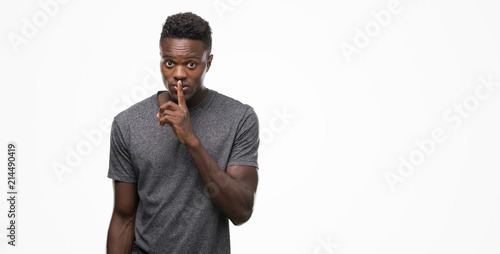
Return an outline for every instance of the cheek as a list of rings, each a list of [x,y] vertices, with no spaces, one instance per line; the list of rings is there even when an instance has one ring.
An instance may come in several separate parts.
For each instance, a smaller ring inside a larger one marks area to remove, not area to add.
[[[170,76],[171,78],[171,74],[170,71],[166,68],[162,66],[160,70],[160,72],[162,76],[163,79],[165,80],[169,78]]]
[[[206,71],[205,73],[205,71],[201,71],[201,72],[197,74],[197,79],[201,82],[202,82],[205,76]]]
[[[205,68],[201,68],[195,71],[197,72],[194,73],[197,79],[200,79],[204,77],[205,73],[206,73]]]
[[[168,82],[168,78],[163,71],[162,73],[161,71],[161,75],[162,79],[166,85]]]

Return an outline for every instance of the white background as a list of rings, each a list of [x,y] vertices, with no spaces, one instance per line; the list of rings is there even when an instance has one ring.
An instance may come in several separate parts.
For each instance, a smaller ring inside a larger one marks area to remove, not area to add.
[[[490,85],[500,81],[500,21],[498,1],[446,0],[402,0],[394,2],[398,7],[385,24],[376,23],[376,13],[387,13],[389,0],[323,1],[204,0],[192,1],[68,1],[46,11],[38,1],[2,1],[0,8],[1,128],[2,163],[0,188],[7,196],[7,142],[17,143],[18,217],[16,247],[7,246],[7,198],[0,201],[0,253],[103,253],[113,204],[111,179],[106,178],[109,152],[109,130],[101,131],[99,126],[110,121],[121,109],[165,88],[158,80],[158,39],[166,16],[183,11],[192,11],[209,21],[213,30],[213,65],[205,81],[206,86],[253,106],[260,118],[262,147],[260,154],[260,181],[253,218],[243,226],[231,227],[232,253],[437,253],[500,253],[500,162],[500,85],[487,90],[479,79],[488,80]],[[401,159],[415,161],[413,170],[401,171]],[[358,49],[348,59],[340,47],[348,44]],[[385,177],[389,172],[400,177],[393,190]],[[372,35],[362,45],[360,37],[367,25]],[[444,141],[429,143],[436,130],[441,131]],[[428,155],[414,141],[427,142]],[[25,39],[19,45],[11,41],[16,35]],[[461,115],[455,112],[459,104],[466,110]],[[54,168],[68,170],[58,176]],[[27,32],[27,22],[36,27]]]

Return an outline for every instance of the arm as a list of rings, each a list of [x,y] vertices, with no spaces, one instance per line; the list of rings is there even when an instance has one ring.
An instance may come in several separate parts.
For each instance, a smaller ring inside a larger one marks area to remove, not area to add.
[[[256,167],[246,166],[229,166],[224,173],[199,140],[193,128],[185,101],[183,93],[181,81],[178,81],[178,105],[171,101],[167,102],[160,106],[160,112],[156,115],[159,120],[159,125],[163,126],[167,124],[171,126],[174,133],[187,148],[207,188],[216,207],[231,220],[234,225],[240,225],[246,222],[250,218],[253,211],[254,198],[258,182],[258,175]]]
[[[189,144],[188,143],[187,147],[216,207],[230,219],[234,225],[240,225],[248,221],[251,216],[253,211],[254,199],[258,182],[257,168],[249,166],[228,166],[225,173],[222,171],[216,162],[209,154],[205,148],[199,141]]]
[[[135,229],[135,217],[137,209],[138,198],[137,193],[137,185],[134,183],[130,183],[115,181],[113,181],[114,191],[114,207],[108,232],[107,245],[107,254],[114,254],[131,253],[133,243],[135,239],[134,237]]]

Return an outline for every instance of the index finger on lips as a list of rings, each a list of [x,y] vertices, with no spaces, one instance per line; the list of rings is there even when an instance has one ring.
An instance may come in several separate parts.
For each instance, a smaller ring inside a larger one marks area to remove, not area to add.
[[[180,107],[186,108],[186,103],[184,97],[182,83],[180,79],[177,83],[177,87],[178,101]]]

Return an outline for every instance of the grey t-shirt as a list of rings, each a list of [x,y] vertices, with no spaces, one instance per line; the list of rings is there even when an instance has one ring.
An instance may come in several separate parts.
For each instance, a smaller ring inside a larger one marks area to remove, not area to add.
[[[114,119],[111,131],[111,144],[108,177],[118,181],[137,183],[139,201],[135,224],[135,240],[132,253],[230,253],[229,227],[228,220],[214,205],[195,165],[186,147],[180,143],[169,125],[159,126],[156,115],[160,109],[156,93],[154,95],[134,105],[117,115]],[[205,99],[198,105],[189,109],[192,124],[199,139],[209,153],[223,171],[230,165],[244,165],[258,167],[257,156],[259,141],[257,116],[252,108],[210,89]]]

